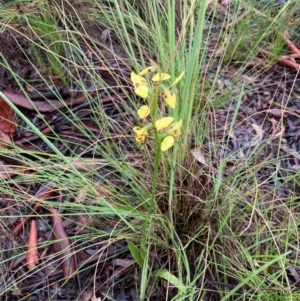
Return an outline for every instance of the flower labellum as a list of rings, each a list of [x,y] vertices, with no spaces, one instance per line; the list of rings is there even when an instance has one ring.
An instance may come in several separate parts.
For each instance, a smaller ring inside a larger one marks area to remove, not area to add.
[[[140,143],[144,143],[148,135],[148,134],[144,135],[137,135],[136,137],[136,141]]]
[[[169,106],[173,109],[175,108],[176,104],[176,96],[173,92],[169,90],[165,90],[163,93],[163,98],[164,100],[167,104]]]
[[[136,141],[142,143],[144,143],[148,135],[148,129],[144,127],[142,128],[138,127],[134,126],[136,127],[133,127],[133,130],[136,134]]]
[[[145,99],[146,97],[147,99],[149,89],[148,84],[146,80],[146,79],[141,76],[137,75],[136,73],[132,71],[131,74],[131,80],[134,86],[136,95],[137,95]]]
[[[182,119],[178,120],[180,121],[175,122],[169,127],[168,134],[174,137],[178,137],[180,134],[180,130],[182,126]]]

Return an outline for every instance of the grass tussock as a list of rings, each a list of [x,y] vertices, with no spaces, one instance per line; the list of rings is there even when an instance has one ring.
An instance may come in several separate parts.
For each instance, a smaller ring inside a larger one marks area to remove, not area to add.
[[[0,148],[0,156],[11,163],[2,174],[0,229],[4,251],[0,258],[0,296],[6,300],[14,293],[22,301],[51,285],[44,282],[36,289],[32,284],[45,268],[54,269],[61,260],[67,260],[70,254],[63,253],[54,255],[49,251],[54,243],[49,230],[39,231],[38,251],[42,259],[35,270],[29,271],[20,259],[27,251],[26,243],[29,224],[25,224],[18,235],[13,234],[13,223],[22,217],[37,218],[45,229],[50,229],[49,208],[58,207],[72,239],[72,251],[78,256],[88,250],[96,255],[88,263],[78,260],[77,279],[82,282],[81,290],[90,289],[103,300],[117,300],[117,290],[126,284],[135,291],[135,300],[296,300],[300,296],[298,284],[299,222],[299,162],[298,134],[290,134],[293,126],[299,128],[298,83],[298,71],[273,64],[290,51],[283,34],[288,29],[290,39],[298,41],[298,20],[295,16],[300,7],[299,0],[278,4],[268,1],[192,1],[50,1],[8,1],[1,4],[0,16],[1,48],[0,73],[6,74],[1,85],[21,92],[30,100],[35,95],[50,105],[53,99],[63,102],[84,95],[88,107],[65,106],[51,113],[25,110],[0,94],[14,109],[18,130],[8,148]],[[173,79],[185,70],[185,76],[171,89],[177,96],[177,104],[173,111],[157,103],[154,114],[171,116],[176,120],[183,120],[181,135],[170,150],[159,153],[157,136],[150,137],[142,147],[135,140],[133,126],[144,126],[137,114],[137,109],[147,101],[137,96],[130,78],[131,71],[139,72],[151,64],[152,59]],[[103,280],[103,271],[117,254],[118,259],[131,259],[132,263],[127,276]],[[23,280],[29,282],[25,295],[21,290]],[[20,140],[25,130],[31,139]],[[52,92],[50,99],[43,91]],[[45,198],[43,191],[52,191]]]

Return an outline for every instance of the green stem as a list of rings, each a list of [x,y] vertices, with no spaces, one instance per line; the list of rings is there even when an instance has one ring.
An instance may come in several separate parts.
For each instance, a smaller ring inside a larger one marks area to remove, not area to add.
[[[161,138],[156,129],[155,131],[156,149],[156,153],[154,163],[153,175],[152,190],[151,198],[152,204],[152,208],[155,208],[155,198],[158,179],[159,166],[160,162],[161,150]],[[159,96],[160,86],[156,84],[154,90],[153,101],[151,107],[151,113],[153,125],[157,118],[158,106],[158,100]]]
[[[151,199],[152,201],[152,205],[155,206],[155,198],[157,185],[158,179],[159,166],[160,162],[161,150],[161,143],[159,134],[155,130],[156,148],[156,152],[154,164],[153,176],[152,191],[152,195]]]

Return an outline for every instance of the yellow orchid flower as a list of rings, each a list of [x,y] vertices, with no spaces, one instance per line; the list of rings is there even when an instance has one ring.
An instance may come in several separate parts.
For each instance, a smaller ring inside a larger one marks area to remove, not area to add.
[[[145,142],[148,135],[136,135],[136,142],[143,143]]]
[[[174,137],[178,137],[181,133],[180,130],[182,126],[182,119],[179,120],[179,121],[172,123],[167,132],[168,134]]]
[[[176,94],[170,90],[165,88],[165,90],[163,92],[163,98],[167,105],[173,109],[175,108],[176,104]],[[174,81],[169,88],[178,83],[184,75],[185,73],[185,71],[183,71]]]
[[[158,131],[169,126],[173,122],[174,118],[172,117],[165,117],[158,119],[155,123],[155,127]]]
[[[176,96],[174,92],[173,94],[173,92],[169,90],[165,90],[163,93],[163,98],[167,105],[171,107],[173,109],[175,108],[176,104]]]
[[[145,118],[150,114],[150,110],[149,106],[145,105],[144,105],[140,107],[137,112],[140,119],[144,119]]]
[[[132,71],[131,74],[131,80],[134,86],[136,95],[137,95],[145,99],[146,97],[147,99],[149,89],[148,84],[146,80],[146,79]]]
[[[133,127],[133,130],[136,134],[136,141],[142,143],[144,143],[148,135],[148,129],[145,127],[142,128],[138,127],[134,126],[136,127]]]
[[[161,151],[163,152],[167,150],[173,146],[175,142],[175,140],[173,136],[166,136],[168,137],[164,138],[161,144]]]
[[[172,78],[169,74],[159,71],[159,66],[152,61],[150,66],[144,69],[137,74],[135,72],[131,72],[131,80],[133,84],[135,93],[142,98],[147,98],[154,83],[159,90],[162,91],[162,97],[166,104],[173,109],[176,107],[176,92],[171,91],[171,87],[177,84],[181,80],[185,73],[185,71],[181,72],[179,76],[175,78],[172,84],[168,87],[164,86],[161,82]],[[145,142],[150,132],[154,129],[159,132],[159,136],[155,135],[156,139],[160,139],[159,143],[162,152],[163,152],[171,148],[175,142],[175,138],[181,134],[180,130],[182,126],[182,119],[174,123],[174,117],[169,116],[158,119],[154,122],[150,122],[142,127],[133,126],[136,141],[142,144]],[[156,115],[154,111],[152,117],[152,109],[147,105],[143,105],[138,108],[137,113],[140,119],[144,119],[151,115],[152,119],[156,119]],[[148,74],[151,72],[157,72],[151,79],[151,85],[148,85],[148,81],[143,76]]]
[[[167,80],[171,78],[171,76],[169,74],[160,72],[156,74],[155,74],[152,79],[153,82],[157,82]]]
[[[133,130],[136,134],[148,134],[148,129],[145,127],[142,128],[135,126],[134,125]]]

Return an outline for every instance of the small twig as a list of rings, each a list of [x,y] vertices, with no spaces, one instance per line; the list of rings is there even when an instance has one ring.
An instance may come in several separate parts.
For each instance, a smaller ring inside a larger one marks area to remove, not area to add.
[[[300,69],[300,64],[298,64],[295,60],[295,58],[300,58],[300,49],[289,39],[288,38],[288,30],[286,30],[282,33],[278,33],[282,38],[286,44],[293,53],[288,55],[280,56],[279,57],[270,52],[266,50],[262,49],[259,52],[264,55],[275,58],[277,62],[284,66],[298,70]]]
[[[289,39],[288,38],[288,30],[285,30],[283,34],[280,34],[286,44],[290,49],[293,53],[297,55],[297,57],[300,57],[300,49]]]
[[[290,60],[285,57],[287,56],[282,56],[278,57],[272,53],[266,50],[263,49],[259,51],[261,54],[266,55],[271,57],[276,58],[277,62],[287,67],[289,67],[298,70],[300,69],[300,64],[297,63]]]

